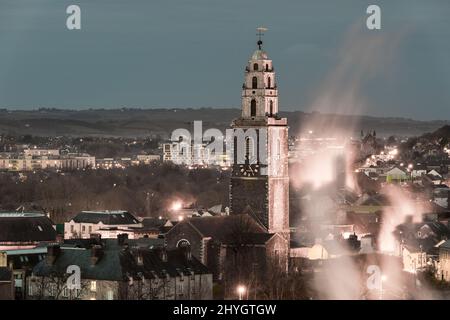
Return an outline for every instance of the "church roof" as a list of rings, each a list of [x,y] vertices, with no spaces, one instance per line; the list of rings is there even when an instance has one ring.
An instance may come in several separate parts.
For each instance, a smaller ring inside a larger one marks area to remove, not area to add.
[[[246,214],[240,215],[221,216],[205,217],[197,217],[185,220],[185,221],[179,223],[185,223],[190,225],[196,229],[203,237],[210,237],[220,242],[229,243],[230,239],[237,240],[236,238],[245,238],[246,242],[254,243],[257,242],[264,242],[274,235],[267,236],[268,235],[265,229],[261,226],[250,216]],[[266,235],[258,235],[260,234],[266,234]]]
[[[97,224],[101,222],[106,225],[122,225],[139,224],[139,221],[130,213],[126,211],[82,211],[76,215],[73,219],[74,222],[79,223],[88,223]]]
[[[56,232],[50,219],[45,215],[37,213],[22,213],[15,212],[11,213],[0,213],[0,242],[28,242],[51,241],[55,240],[56,236]]]
[[[258,49],[256,50],[255,50],[251,58],[251,60],[267,60],[268,58],[268,56],[266,52],[262,50]]]

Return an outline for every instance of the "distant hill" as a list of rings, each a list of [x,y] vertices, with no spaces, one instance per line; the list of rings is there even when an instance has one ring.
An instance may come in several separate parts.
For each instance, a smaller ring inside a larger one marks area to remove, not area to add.
[[[48,136],[66,135],[75,136],[126,136],[130,137],[145,136],[152,134],[158,134],[168,138],[175,128],[185,128],[192,129],[193,120],[203,120],[203,130],[210,128],[217,128],[223,131],[228,128],[232,120],[240,115],[240,109],[215,109],[211,108],[189,109],[127,109],[98,109],[76,110],[42,109],[32,111],[18,110],[0,110],[0,133],[25,134]],[[281,112],[280,116],[288,118],[291,135],[297,135],[300,131],[311,130],[327,135],[329,130],[353,128],[351,130],[358,136],[361,130],[376,130],[378,136],[387,136],[391,135],[412,136],[421,135],[427,132],[432,132],[442,127],[450,125],[450,121],[419,121],[401,118],[384,118],[365,116],[336,115],[295,111],[297,112]]]
[[[450,139],[450,125],[446,125],[438,129],[432,133],[430,134],[432,135],[436,138],[445,138]]]

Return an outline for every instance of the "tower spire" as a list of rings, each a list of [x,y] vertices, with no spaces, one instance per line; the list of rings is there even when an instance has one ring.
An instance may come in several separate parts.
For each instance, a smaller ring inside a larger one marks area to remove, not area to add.
[[[264,34],[264,32],[268,30],[267,28],[263,27],[258,27],[257,29],[257,33],[258,39],[257,44],[260,51],[263,43],[262,38],[262,37]]]

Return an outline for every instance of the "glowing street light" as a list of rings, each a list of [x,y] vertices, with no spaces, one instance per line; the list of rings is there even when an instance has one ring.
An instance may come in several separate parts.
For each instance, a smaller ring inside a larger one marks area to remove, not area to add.
[[[246,287],[243,285],[238,285],[237,289],[238,297],[239,295],[239,300],[243,300],[244,295],[246,291]]]
[[[179,211],[182,207],[182,203],[179,201],[174,201],[176,202],[172,203],[171,208],[171,210],[175,211]]]

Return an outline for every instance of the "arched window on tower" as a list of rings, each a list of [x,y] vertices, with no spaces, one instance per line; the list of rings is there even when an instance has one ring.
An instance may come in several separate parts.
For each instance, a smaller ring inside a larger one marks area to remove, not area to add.
[[[255,117],[256,115],[256,101],[257,100],[253,99],[251,101],[250,109],[251,117]]]
[[[273,114],[273,102],[274,101],[270,100],[269,107],[269,115],[272,116]]]
[[[246,143],[245,148],[246,146],[245,160],[248,160],[249,162],[253,162],[254,148],[253,138],[249,137],[246,137]]]
[[[256,72],[258,69],[258,64],[256,63],[254,63],[253,68]]]
[[[268,77],[268,88],[271,88],[271,79],[272,78]]]
[[[253,77],[252,80],[252,89],[256,89],[257,87],[257,77]]]
[[[270,65],[266,64],[266,71],[269,71],[269,66]]]

